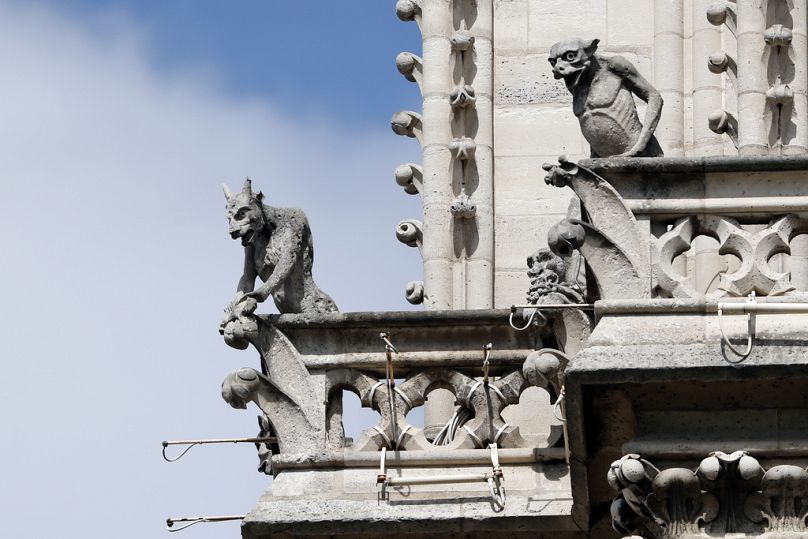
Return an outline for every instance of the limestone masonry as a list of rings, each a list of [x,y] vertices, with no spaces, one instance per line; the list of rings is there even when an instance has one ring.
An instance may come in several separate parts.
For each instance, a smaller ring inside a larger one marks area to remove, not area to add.
[[[343,313],[312,280],[313,234],[302,210],[267,207],[248,181],[237,195],[225,189],[231,236],[244,245],[245,269],[220,329],[228,345],[259,352],[253,368],[236,369],[223,380],[222,396],[233,408],[258,407],[259,470],[274,477],[269,489],[242,521],[242,537],[400,537],[661,538],[754,537],[785,539],[808,537],[808,77],[807,0],[399,0],[391,4],[400,19],[419,26],[423,49],[399,54],[394,65],[423,97],[422,110],[395,112],[390,123],[394,133],[419,141],[423,159],[391,171],[404,194],[421,198],[423,216],[403,216],[395,236],[423,260],[423,274],[402,287],[402,300],[423,305],[424,311]],[[342,391],[353,391],[379,420],[356,439],[344,436]],[[272,296],[281,315],[256,314],[260,304]],[[409,424],[407,413],[424,408],[424,428]]]

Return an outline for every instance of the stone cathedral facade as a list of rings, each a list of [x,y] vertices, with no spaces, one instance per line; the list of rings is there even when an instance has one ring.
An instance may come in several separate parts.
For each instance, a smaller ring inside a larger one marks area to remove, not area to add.
[[[220,329],[228,345],[259,352],[252,365],[228,374],[221,392],[232,407],[260,409],[259,470],[274,477],[271,487],[242,522],[242,537],[445,537],[616,538],[808,538],[808,14],[805,0],[399,0],[390,4],[402,22],[419,26],[423,49],[399,53],[394,65],[424,99],[421,110],[394,113],[391,130],[419,142],[423,158],[390,171],[406,196],[420,197],[424,216],[403,216],[396,237],[423,259],[423,276],[415,275],[401,294],[423,311],[343,313],[311,277],[314,242],[303,211],[268,207],[248,180],[237,194],[226,189],[230,234],[245,246],[245,271]],[[353,391],[379,421],[355,440],[344,436],[342,391]],[[408,424],[407,413],[424,406],[424,428]],[[282,315],[260,315],[260,304],[272,298]]]

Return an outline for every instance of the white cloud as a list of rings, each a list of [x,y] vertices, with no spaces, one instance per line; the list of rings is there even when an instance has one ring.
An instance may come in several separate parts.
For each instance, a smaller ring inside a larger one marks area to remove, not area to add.
[[[218,383],[231,368],[257,364],[253,353],[228,351],[216,333],[217,321],[237,282],[241,265],[240,247],[226,236],[220,181],[236,185],[248,174],[275,205],[304,207],[312,224],[316,250],[315,277],[344,310],[406,309],[402,291],[407,280],[421,278],[418,253],[396,243],[393,229],[400,218],[417,217],[418,202],[396,187],[391,173],[399,162],[417,159],[414,144],[396,138],[385,124],[368,133],[326,117],[300,119],[261,100],[244,101],[228,96],[211,76],[195,71],[167,75],[151,66],[145,53],[148,38],[124,16],[106,15],[102,32],[95,25],[100,19],[75,20],[29,3],[0,4],[0,234],[1,258],[0,325],[4,361],[2,419],[5,431],[0,460],[20,464],[4,474],[0,495],[6,518],[0,526],[1,536],[19,538],[58,535],[90,537],[154,537],[166,515],[246,512],[267,482],[254,472],[255,459],[252,447],[197,449],[177,465],[167,465],[159,458],[159,440],[171,438],[254,434],[255,413],[231,411],[218,397]],[[219,537],[226,533],[221,529],[195,532],[195,537]]]

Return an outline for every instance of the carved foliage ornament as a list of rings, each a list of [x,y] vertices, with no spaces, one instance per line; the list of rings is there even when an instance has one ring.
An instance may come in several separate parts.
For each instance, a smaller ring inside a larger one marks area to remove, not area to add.
[[[608,473],[608,482],[620,493],[611,506],[613,527],[620,533],[653,539],[693,537],[712,537],[738,533],[746,537],[795,538],[808,537],[808,471],[795,465],[778,465],[765,472],[757,460],[742,450],[731,454],[716,451],[703,460],[695,472],[684,468],[673,468],[660,471],[638,455],[630,454],[613,463]]]

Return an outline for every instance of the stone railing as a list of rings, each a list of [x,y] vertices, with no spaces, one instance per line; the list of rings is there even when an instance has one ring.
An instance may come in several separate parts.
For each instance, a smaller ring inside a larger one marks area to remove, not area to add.
[[[338,454],[368,451],[377,452],[382,448],[407,451],[449,451],[461,449],[484,449],[494,443],[503,449],[548,447],[559,441],[560,431],[555,427],[547,440],[525,439],[516,425],[508,424],[501,414],[506,407],[518,405],[521,393],[530,386],[547,387],[556,396],[567,360],[563,353],[552,349],[534,350],[537,336],[534,331],[516,332],[508,326],[508,311],[397,313],[356,313],[312,316],[306,315],[268,316],[230,322],[227,332],[241,348],[246,340],[260,352],[261,369],[241,368],[227,375],[221,388],[224,399],[235,408],[243,408],[252,400],[266,416],[266,427],[278,440],[273,460],[277,471],[287,462],[303,459],[316,467],[318,460],[333,462]],[[450,390],[459,408],[468,410],[468,418],[456,431],[450,444],[434,445],[420,429],[406,423],[409,411],[422,405],[434,389]],[[354,442],[345,438],[342,425],[342,390],[354,391],[364,406],[379,413],[378,423]],[[483,358],[488,357],[489,380],[483,378]],[[387,333],[397,348],[389,348],[383,335]],[[393,368],[393,378],[388,380],[389,367]],[[483,349],[490,342],[490,352]]]

